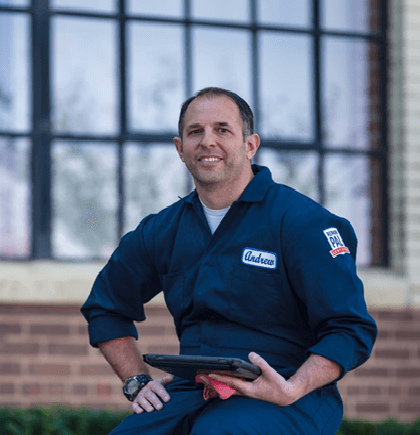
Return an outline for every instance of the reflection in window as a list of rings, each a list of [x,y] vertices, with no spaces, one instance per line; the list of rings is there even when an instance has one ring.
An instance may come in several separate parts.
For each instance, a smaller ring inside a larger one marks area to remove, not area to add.
[[[0,138],[0,235],[0,256],[14,258],[27,258],[30,253],[30,185],[29,154],[30,150],[28,140],[24,139],[18,139]]]
[[[177,201],[180,197],[186,196],[187,171],[185,166],[180,159],[174,145],[170,144],[153,144],[149,145],[133,144],[127,144],[124,149],[125,207],[125,219],[124,232],[133,230],[146,215],[157,212]]]
[[[0,14],[0,130],[12,130],[25,131],[29,130],[30,125],[31,107],[29,95],[29,90],[31,85],[29,65],[30,52],[29,33],[29,16],[18,14]]]
[[[322,26],[329,30],[352,31],[360,31],[364,32],[369,31],[378,31],[380,24],[380,17],[378,9],[379,1],[355,0],[323,0],[321,5],[322,19]]]
[[[216,86],[226,88],[238,94],[252,105],[251,92],[251,62],[250,58],[251,46],[250,36],[248,32],[243,31],[202,28],[195,28],[193,32],[193,51],[194,55],[193,62],[193,84],[194,92],[208,86]]]
[[[260,59],[261,69],[260,79],[262,116],[261,114],[262,136],[267,137],[292,138],[300,140],[309,140],[313,138],[313,111],[311,45],[311,39],[306,36],[293,36],[270,32],[263,32],[260,39],[261,49]]]
[[[176,108],[180,107],[185,95],[183,75],[184,68],[183,59],[183,50],[182,27],[173,25],[167,26],[133,22],[129,26],[129,72],[128,76],[129,118],[129,125],[131,129],[142,130],[176,131],[178,115]]]
[[[53,20],[53,83],[54,129],[58,132],[111,134],[116,132],[117,128],[116,91],[117,76],[116,47],[116,24],[112,21],[58,17]]]
[[[311,25],[311,9],[312,5],[310,0],[260,0],[257,2],[258,8],[258,21],[263,24],[274,25],[308,27]]]
[[[82,0],[50,0],[51,7],[56,8],[60,8],[81,11],[112,13],[115,13],[117,10],[117,6],[118,0],[88,0],[90,1]]]
[[[370,117],[379,119],[378,106],[375,114],[372,102],[371,88],[378,79],[378,59],[373,56],[369,60],[369,44],[365,42],[326,38],[323,45],[324,81],[323,87],[324,91],[324,113],[325,123],[324,138],[327,145],[337,147],[369,148],[372,129],[369,125]]]
[[[281,151],[270,149],[261,148],[258,152],[258,163],[269,168],[272,174],[273,180],[278,183],[287,185],[293,188],[318,202],[319,198],[317,187],[318,185],[317,179],[318,157],[317,153],[313,152]]]
[[[183,12],[183,0],[154,0],[152,1],[126,0],[126,9],[127,13],[132,14],[160,16],[181,17]]]
[[[116,247],[117,179],[117,147],[109,144],[86,144],[58,142],[54,144],[53,151],[53,252],[56,257],[108,257]]]
[[[249,0],[214,0],[210,1],[206,0],[192,0],[191,8],[193,18],[207,20],[211,19],[233,21],[249,21],[249,15],[250,9]]]
[[[325,163],[325,178],[326,200],[325,207],[332,212],[349,220],[354,227],[358,240],[358,265],[363,266],[368,266],[371,262],[371,240],[372,236],[371,225],[371,193],[369,159],[367,157],[342,155],[327,155]]]

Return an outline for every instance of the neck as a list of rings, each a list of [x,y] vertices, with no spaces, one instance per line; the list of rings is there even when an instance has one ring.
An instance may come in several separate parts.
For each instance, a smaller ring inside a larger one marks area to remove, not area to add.
[[[234,201],[238,200],[247,186],[254,176],[252,169],[251,169],[248,177],[244,181],[244,182],[237,185],[233,183],[223,185],[215,184],[203,185],[196,182],[196,190],[202,201],[206,206],[208,208],[214,210],[221,210],[230,207]]]

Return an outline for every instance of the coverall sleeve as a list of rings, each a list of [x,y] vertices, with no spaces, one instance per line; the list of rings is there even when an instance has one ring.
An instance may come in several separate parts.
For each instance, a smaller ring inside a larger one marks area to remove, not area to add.
[[[316,338],[316,343],[307,350],[307,354],[318,354],[339,364],[342,368],[341,378],[350,370],[362,365],[369,357],[377,334],[376,323],[368,313],[364,296],[363,285],[357,274],[355,265],[357,241],[353,228],[348,221],[329,213],[316,212],[306,217],[304,224],[292,231],[288,232],[289,236],[296,236],[289,239],[284,258],[289,280],[294,291],[306,310],[308,322]],[[330,229],[339,233],[331,241],[324,231]],[[340,239],[347,250],[340,247]]]
[[[134,336],[137,340],[138,334],[133,321],[144,321],[145,317],[143,305],[161,291],[158,276],[146,246],[147,242],[153,238],[150,222],[152,215],[143,220],[136,230],[125,235],[104,268],[102,269],[94,282],[90,295],[80,310],[88,322],[90,344],[96,348],[99,343],[123,336]]]

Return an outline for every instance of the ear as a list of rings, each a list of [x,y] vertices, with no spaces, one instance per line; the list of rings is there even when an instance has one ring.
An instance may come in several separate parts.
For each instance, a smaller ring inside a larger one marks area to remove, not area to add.
[[[182,146],[182,141],[180,137],[174,137],[173,140],[174,143],[179,155],[180,159],[184,162]]]
[[[260,139],[258,135],[259,134],[252,134],[247,137],[245,142],[246,148],[246,154],[247,157],[250,162],[255,155],[259,147],[260,143]]]

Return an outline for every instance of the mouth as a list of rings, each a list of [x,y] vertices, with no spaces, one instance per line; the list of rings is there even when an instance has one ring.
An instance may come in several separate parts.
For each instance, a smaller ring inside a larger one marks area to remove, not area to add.
[[[217,162],[223,160],[219,157],[213,156],[204,156],[199,158],[198,157],[198,161],[205,163],[210,163]]]

